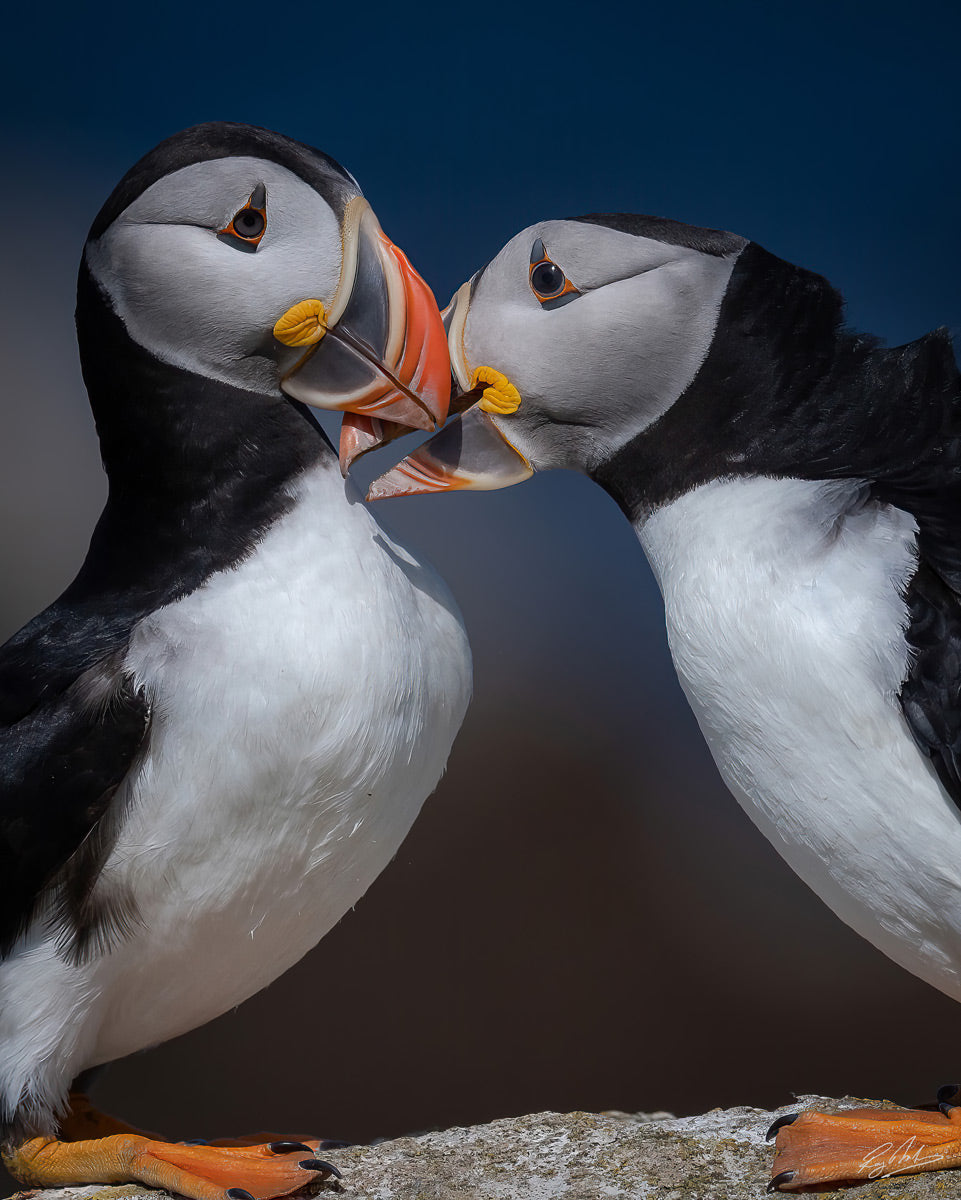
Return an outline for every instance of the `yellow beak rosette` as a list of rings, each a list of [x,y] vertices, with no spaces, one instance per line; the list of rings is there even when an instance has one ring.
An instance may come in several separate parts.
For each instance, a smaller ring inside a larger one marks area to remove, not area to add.
[[[284,345],[292,347],[305,347],[314,345],[322,339],[327,331],[326,315],[323,303],[317,299],[304,299],[291,307],[278,319],[273,328],[273,336]]]

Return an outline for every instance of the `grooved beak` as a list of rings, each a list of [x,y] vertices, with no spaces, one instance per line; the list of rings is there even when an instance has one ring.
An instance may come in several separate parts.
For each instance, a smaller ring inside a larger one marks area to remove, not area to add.
[[[359,196],[348,205],[343,232],[344,260],[340,283],[329,310],[323,313],[312,344],[281,380],[281,388],[288,396],[318,408],[345,412],[339,451],[343,473],[357,456],[411,428],[434,430],[447,416],[450,394],[450,371],[445,330],[433,294],[399,248],[384,235],[369,204]]]
[[[372,483],[367,496],[368,500],[455,490],[496,490],[521,482],[533,475],[533,469],[522,453],[513,446],[497,423],[497,418],[480,407],[479,403],[469,408],[400,463]]]

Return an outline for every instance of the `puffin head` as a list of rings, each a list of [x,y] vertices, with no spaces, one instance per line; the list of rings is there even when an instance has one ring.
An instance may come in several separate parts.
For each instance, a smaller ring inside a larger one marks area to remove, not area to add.
[[[385,236],[354,178],[328,155],[275,133],[241,124],[211,123],[195,127],[161,142],[125,175],[95,220],[85,246],[80,287],[86,277],[134,344],[160,363],[248,392],[346,413],[341,440],[341,465],[390,437],[394,424],[431,431],[446,418],[451,382],[444,331],[432,294],[401,251]]]
[[[540,222],[515,235],[491,262],[458,290],[445,313],[452,369],[463,394],[459,407],[474,401],[461,415],[371,487],[369,498],[458,489],[495,489],[519,482],[538,470],[562,467],[591,473],[668,410],[689,385],[708,353],[735,261],[748,242],[737,235],[653,217],[619,214]]]

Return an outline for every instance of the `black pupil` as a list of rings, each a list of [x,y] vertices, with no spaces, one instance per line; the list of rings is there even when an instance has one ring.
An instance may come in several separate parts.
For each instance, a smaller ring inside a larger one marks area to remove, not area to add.
[[[255,210],[247,208],[241,211],[234,219],[234,229],[241,237],[252,238],[259,236],[262,232],[265,224],[263,216]]]
[[[542,296],[548,297],[560,292],[566,282],[564,272],[553,262],[545,261],[536,265],[531,273],[531,284],[535,292]]]

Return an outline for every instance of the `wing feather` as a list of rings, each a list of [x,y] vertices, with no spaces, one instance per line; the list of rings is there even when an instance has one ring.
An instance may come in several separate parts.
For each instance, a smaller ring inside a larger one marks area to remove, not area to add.
[[[932,762],[943,786],[956,805],[961,809],[961,598],[928,563],[922,562],[910,585],[907,596],[910,620],[906,636],[912,651],[912,661],[900,697],[903,712],[919,747]]]
[[[122,930],[130,918],[118,898],[95,898],[95,885],[118,828],[117,794],[147,741],[150,722],[149,701],[122,669],[127,640],[106,639],[107,645],[89,637],[64,640],[54,636],[64,616],[53,607],[0,649],[0,712],[5,720],[0,730],[0,957],[5,956],[34,919],[42,913],[57,927],[60,950],[78,960]]]

